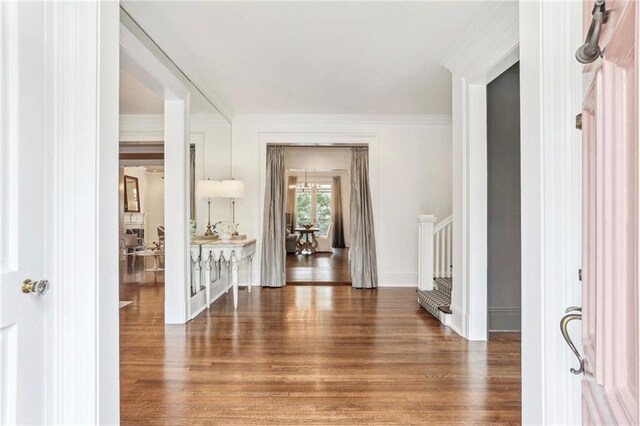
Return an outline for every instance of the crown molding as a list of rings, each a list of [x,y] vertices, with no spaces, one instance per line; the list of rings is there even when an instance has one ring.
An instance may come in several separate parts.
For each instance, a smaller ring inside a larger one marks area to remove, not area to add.
[[[516,52],[519,44],[519,3],[512,1],[497,2],[487,3],[483,11],[469,26],[467,30],[443,59],[441,64],[452,72],[460,75],[470,80],[478,80],[482,83],[488,83],[487,79],[492,75],[486,71]]]
[[[377,114],[338,114],[334,115],[330,114],[238,114],[234,117],[233,124],[274,123],[279,123],[298,124],[302,123],[313,124],[385,124],[408,125],[451,125],[451,115],[441,114],[401,114],[397,115]]]
[[[120,128],[121,131],[134,130],[140,128],[152,130],[163,131],[164,129],[164,114],[123,114],[119,116]],[[210,125],[223,125],[230,126],[230,123],[222,116],[218,114],[195,114],[189,117],[189,121],[191,125],[201,126]]]
[[[162,128],[164,124],[164,114],[123,114],[119,116],[120,126],[131,124],[157,125],[158,125]]]

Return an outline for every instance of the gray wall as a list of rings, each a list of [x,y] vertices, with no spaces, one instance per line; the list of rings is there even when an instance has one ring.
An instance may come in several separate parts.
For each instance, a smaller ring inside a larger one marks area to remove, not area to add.
[[[521,245],[520,226],[521,222],[520,209],[520,145],[519,64],[517,63],[495,79],[487,87],[487,127],[488,171],[488,312],[489,330],[504,331],[521,329]]]

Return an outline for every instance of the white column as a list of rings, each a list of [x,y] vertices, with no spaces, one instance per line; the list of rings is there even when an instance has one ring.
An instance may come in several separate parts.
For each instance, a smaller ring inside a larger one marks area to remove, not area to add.
[[[462,227],[467,239],[466,256],[468,269],[465,277],[466,287],[466,298],[463,302],[463,310],[467,315],[467,319],[463,324],[463,330],[469,340],[487,340],[487,166],[487,147],[486,136],[487,132],[486,97],[486,85],[474,84],[467,87],[468,134],[466,140],[468,180],[466,182],[466,198],[463,202],[466,207],[466,229]]]
[[[188,276],[189,252],[189,203],[188,196],[189,192],[187,175],[188,169],[188,121],[187,107],[188,101],[182,100],[170,100],[165,102],[164,130],[165,172],[164,187],[165,199],[165,257],[166,261],[165,272],[165,323],[172,324],[180,324],[188,322],[188,303],[190,299],[190,292]]]
[[[433,215],[418,215],[419,230],[418,265],[418,286],[419,290],[433,290],[434,262],[434,246],[433,233],[435,222],[437,218]]]

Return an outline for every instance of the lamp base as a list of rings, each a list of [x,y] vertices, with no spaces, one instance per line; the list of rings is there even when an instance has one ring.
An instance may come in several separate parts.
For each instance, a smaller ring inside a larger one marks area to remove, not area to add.
[[[205,231],[204,236],[212,236],[214,235],[212,229],[212,227],[210,223],[208,223]]]

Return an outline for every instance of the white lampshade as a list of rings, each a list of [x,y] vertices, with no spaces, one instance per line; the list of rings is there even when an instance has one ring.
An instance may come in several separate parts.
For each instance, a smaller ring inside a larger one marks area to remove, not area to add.
[[[196,197],[200,199],[217,198],[223,197],[222,192],[222,183],[218,181],[210,180],[199,180],[196,185]]]
[[[244,197],[245,193],[245,186],[244,181],[238,180],[225,180],[221,182],[222,186],[222,197],[227,198],[240,198]]]

